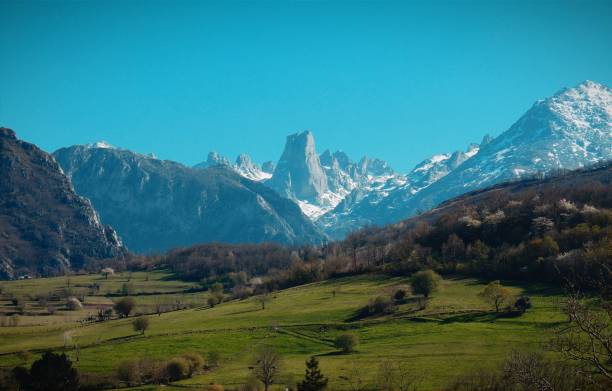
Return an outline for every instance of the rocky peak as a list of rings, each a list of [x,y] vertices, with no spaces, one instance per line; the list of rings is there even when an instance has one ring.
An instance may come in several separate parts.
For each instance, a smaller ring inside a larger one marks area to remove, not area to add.
[[[281,194],[294,198],[315,202],[328,190],[327,179],[316,151],[314,139],[312,132],[307,131],[287,136],[285,147],[282,155],[275,169],[274,174],[269,183],[271,187],[275,189]]]
[[[11,129],[4,127],[0,127],[0,137],[15,139],[16,139],[16,135],[14,131]]]
[[[481,148],[489,144],[493,141],[493,137],[488,134],[486,134],[483,138],[480,144],[480,148]]]
[[[208,166],[222,165],[223,166],[231,166],[229,159],[221,155],[215,151],[210,151],[207,157],[207,161]]]

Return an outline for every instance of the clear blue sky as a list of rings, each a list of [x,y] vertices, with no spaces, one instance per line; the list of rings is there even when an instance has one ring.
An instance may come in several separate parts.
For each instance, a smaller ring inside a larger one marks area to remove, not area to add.
[[[258,161],[279,159],[286,135],[306,128],[314,131],[318,149],[342,149],[355,158],[365,154],[385,159],[401,172],[434,153],[459,149],[489,133],[497,135],[509,127],[535,100],[588,79],[612,85],[612,2],[539,2],[369,2],[154,2],[121,1],[85,2],[14,1],[0,0],[0,124],[15,129],[19,136],[51,152],[59,147],[105,139],[115,145],[190,164],[201,161],[211,149],[233,158],[240,152],[248,152]]]

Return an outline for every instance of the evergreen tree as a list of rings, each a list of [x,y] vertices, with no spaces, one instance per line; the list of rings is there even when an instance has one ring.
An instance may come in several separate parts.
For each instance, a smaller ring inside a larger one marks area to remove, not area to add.
[[[305,376],[304,380],[298,384],[297,389],[299,391],[320,391],[325,390],[327,386],[328,380],[320,371],[318,361],[315,357],[311,357],[306,363],[306,367]]]

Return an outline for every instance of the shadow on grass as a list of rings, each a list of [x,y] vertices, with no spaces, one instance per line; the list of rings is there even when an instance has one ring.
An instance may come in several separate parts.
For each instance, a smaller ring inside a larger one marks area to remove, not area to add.
[[[254,307],[250,309],[240,310],[242,311],[237,311],[225,314],[226,315],[236,315],[248,313],[260,311],[262,311],[262,308],[260,307]]]
[[[339,356],[347,356],[353,354],[358,353],[357,351],[349,352],[337,351],[333,351],[331,352],[318,354],[314,356],[319,357]]]
[[[506,314],[490,312],[480,312],[478,313],[473,313],[461,314],[447,317],[441,320],[441,324],[458,323],[483,322],[493,322],[501,318],[506,318],[509,316]]]

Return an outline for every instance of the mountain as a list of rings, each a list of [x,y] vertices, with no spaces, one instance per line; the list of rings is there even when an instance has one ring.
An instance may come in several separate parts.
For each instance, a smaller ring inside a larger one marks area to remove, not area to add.
[[[77,192],[89,198],[104,221],[116,228],[131,249],[140,252],[162,251],[172,247],[212,241],[231,242],[262,242],[269,241],[289,244],[321,242],[325,237],[301,212],[298,206],[290,200],[281,197],[268,187],[240,176],[225,164],[213,164],[208,168],[193,169],[180,164],[116,148],[101,148],[95,144],[60,149],[53,154],[71,180]],[[209,161],[225,162],[224,158],[210,154]]]
[[[380,212],[378,205],[384,202],[392,195],[398,203],[408,200],[417,193],[445,176],[477,153],[480,147],[478,144],[470,144],[466,152],[459,151],[434,155],[420,163],[407,175],[394,174],[387,169],[374,171],[382,175],[378,176],[366,175],[370,180],[357,186],[332,210],[324,214],[315,223],[332,238],[341,239],[352,231],[378,222]],[[381,167],[379,162],[373,167]],[[485,138],[485,142],[489,139]]]
[[[264,181],[271,178],[274,167],[271,162],[264,163],[265,169],[260,167],[252,161],[249,155],[245,154],[240,154],[236,159],[235,164],[231,164],[229,159],[213,151],[209,153],[206,161],[197,164],[192,167],[197,169],[218,166],[222,166],[233,169],[235,172],[244,177],[254,181]]]
[[[341,151],[331,152],[327,150],[320,155],[317,154],[313,133],[305,130],[305,132],[293,134],[287,137],[285,148],[271,179],[265,183],[283,195],[296,201],[306,215],[315,221],[321,216],[337,207],[344,200],[348,200],[349,195],[354,191],[360,194],[373,191],[389,180],[401,180],[401,176],[395,173],[386,162],[379,159],[364,157],[357,162],[353,162],[346,153]]]
[[[438,204],[455,196],[502,182],[514,180],[559,169],[574,169],[612,158],[612,93],[610,88],[587,80],[574,88],[563,89],[553,96],[537,102],[510,128],[494,139],[486,137],[478,148],[474,146],[464,154],[438,155],[420,164],[408,174],[406,184],[390,190],[386,196],[373,204],[364,197],[348,211],[332,211],[318,221],[329,224],[324,228],[333,237],[340,237],[352,229],[369,224],[381,225],[399,220],[434,207]]]
[[[69,270],[78,270],[87,266],[88,262],[115,257],[124,254],[126,250],[113,229],[100,223],[98,216],[88,200],[75,194],[70,182],[52,156],[44,152],[32,144],[19,140],[11,129],[0,128],[0,220],[0,278],[13,278],[27,274],[41,275],[45,276],[62,274]]]
[[[307,131],[287,136],[286,143],[283,153],[276,167],[273,175],[268,185],[279,192],[279,194],[292,198],[306,201],[312,203],[319,203],[324,195],[328,190],[327,177],[321,165],[319,157],[316,152],[314,138],[312,132]]]

